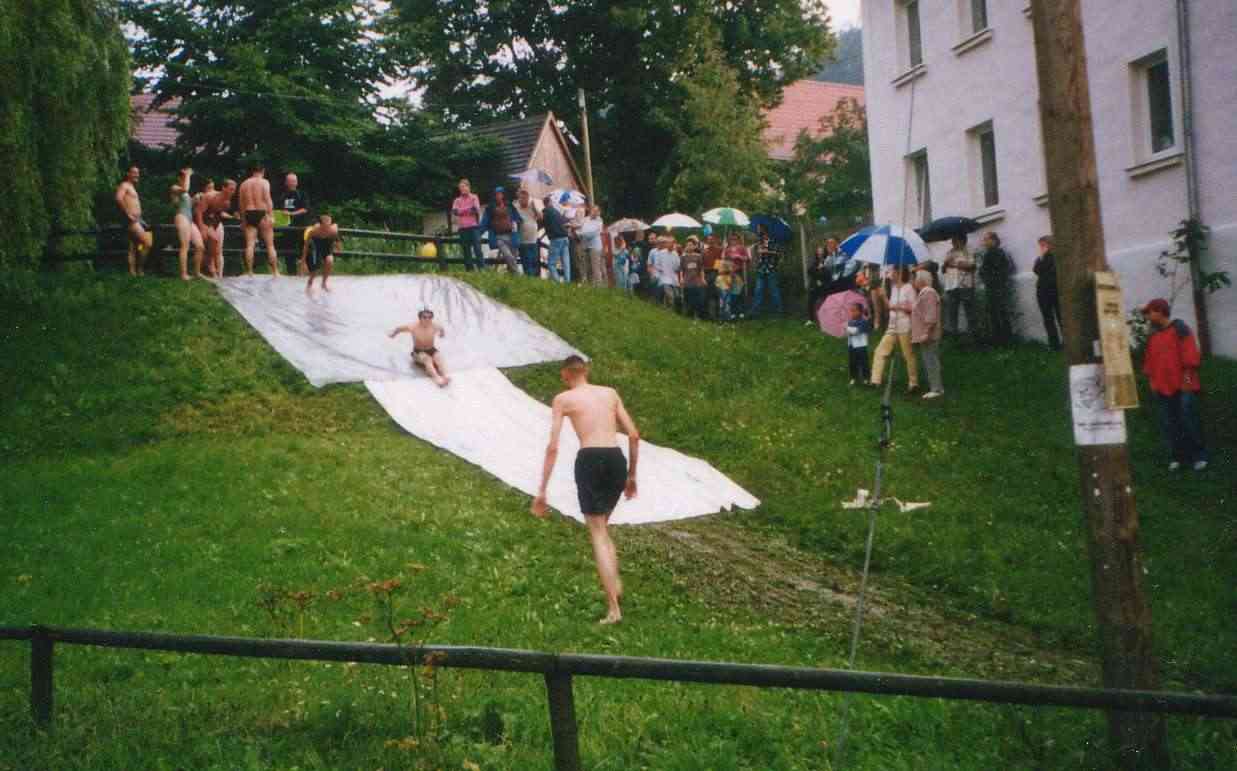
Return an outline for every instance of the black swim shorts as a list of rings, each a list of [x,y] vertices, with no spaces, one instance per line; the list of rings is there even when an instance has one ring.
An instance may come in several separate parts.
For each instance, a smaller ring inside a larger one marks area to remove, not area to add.
[[[411,354],[414,359],[419,354],[425,354],[432,357],[438,352],[436,347],[432,347],[427,349],[416,349],[415,347]]]
[[[579,449],[574,468],[579,502],[582,513],[592,515],[609,515],[615,507],[625,487],[628,471],[626,459],[619,447],[598,448],[588,447]]]
[[[244,221],[246,225],[253,227],[258,227],[266,216],[267,212],[264,210],[246,210],[244,213]]]

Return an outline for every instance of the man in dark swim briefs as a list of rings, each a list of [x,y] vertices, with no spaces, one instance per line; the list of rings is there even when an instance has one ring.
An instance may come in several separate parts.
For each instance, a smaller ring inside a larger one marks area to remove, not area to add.
[[[622,494],[631,499],[637,494],[636,473],[638,457],[639,433],[615,389],[589,384],[588,379],[589,366],[581,357],[572,355],[564,361],[559,375],[568,389],[555,397],[552,404],[552,422],[539,491],[531,506],[533,515],[544,518],[547,510],[546,489],[557,458],[558,444],[564,417],[569,417],[581,444],[574,469],[580,507],[588,527],[599,576],[607,599],[608,611],[600,623],[611,624],[621,621],[622,586],[615,546],[608,533],[608,519]],[[617,434],[619,425],[628,436],[630,466],[617,445]]]
[[[409,324],[395,328],[389,335],[390,339],[405,331],[413,336],[414,346],[411,356],[414,364],[423,368],[430,377],[438,386],[444,387],[450,383],[450,377],[446,375],[444,362],[441,354],[435,346],[435,340],[439,337],[445,337],[445,329],[433,321],[434,315],[430,309],[422,309],[418,314],[418,321],[414,324]]]
[[[257,239],[260,234],[266,248],[269,268],[272,276],[279,276],[274,239],[273,220],[272,216],[273,206],[269,181],[265,179],[265,170],[263,164],[255,162],[251,166],[250,175],[240,186],[238,196],[239,209],[242,213],[242,226],[245,244],[244,255],[245,275],[253,275],[254,253]]]

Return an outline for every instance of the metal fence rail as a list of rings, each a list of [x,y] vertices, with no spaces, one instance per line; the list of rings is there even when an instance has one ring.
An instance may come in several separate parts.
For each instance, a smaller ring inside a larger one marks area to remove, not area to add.
[[[126,258],[128,248],[125,242],[126,229],[118,225],[86,230],[60,231],[53,234],[49,242],[46,259],[56,262],[76,262],[105,258]],[[462,257],[447,257],[445,246],[461,244],[459,236],[444,236],[361,229],[339,228],[340,235],[345,239],[372,239],[419,244],[430,243],[435,246],[436,257],[422,257],[418,254],[402,254],[387,252],[344,249],[335,255],[344,258],[364,258],[388,261],[399,261],[434,266],[445,272],[451,265],[467,265],[467,260]],[[175,254],[178,244],[175,225],[161,223],[151,226],[150,230],[157,235],[151,256]],[[96,238],[95,248],[68,254],[58,247],[65,238]],[[299,237],[303,234],[304,226],[273,227],[277,237],[276,250],[280,250],[280,240],[289,236]],[[240,224],[225,224],[225,242],[240,240],[242,229]],[[224,256],[234,256],[244,253],[242,248],[224,246]],[[255,254],[265,254],[265,245],[260,240],[255,246]],[[490,265],[506,264],[503,259],[488,258],[484,262]],[[116,246],[106,246],[107,241],[114,241]]]
[[[1012,682],[780,666],[580,654],[559,654],[522,650],[459,646],[403,646],[388,644],[167,634],[33,626],[29,627],[0,627],[0,639],[31,642],[31,711],[36,724],[46,728],[52,721],[55,644],[63,644],[269,659],[333,661],[400,666],[432,660],[437,667],[540,674],[545,678],[557,771],[579,771],[580,763],[572,681],[573,676],[641,679],[663,681],[921,697],[1008,704],[1167,713],[1237,719],[1237,696],[1056,686]]]

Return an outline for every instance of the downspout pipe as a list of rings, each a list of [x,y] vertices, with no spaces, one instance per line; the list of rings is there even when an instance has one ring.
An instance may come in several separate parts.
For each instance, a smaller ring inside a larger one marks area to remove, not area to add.
[[[1198,177],[1198,167],[1193,116],[1192,59],[1189,6],[1188,0],[1176,0],[1178,44],[1180,67],[1180,87],[1182,103],[1183,145],[1185,159],[1186,193],[1188,218],[1201,223],[1202,219]],[[1190,268],[1193,297],[1198,326],[1198,340],[1204,356],[1210,354],[1210,331],[1206,303],[1206,296],[1201,285],[1199,254],[1190,254]]]

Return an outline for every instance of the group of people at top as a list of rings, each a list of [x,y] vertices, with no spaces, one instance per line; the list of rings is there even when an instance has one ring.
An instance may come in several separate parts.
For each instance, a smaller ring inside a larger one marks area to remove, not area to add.
[[[287,271],[310,277],[306,289],[312,289],[314,279],[320,275],[325,290],[341,241],[339,230],[329,213],[319,211],[313,224],[305,228],[309,215],[309,199],[299,188],[297,175],[290,173],[286,176],[280,206],[276,207],[263,164],[255,163],[250,166],[249,175],[241,184],[226,178],[218,189],[213,179],[207,179],[195,192],[193,184],[194,170],[189,167],[182,168],[167,194],[175,209],[173,220],[177,235],[180,279],[201,278],[222,278],[223,272],[224,221],[239,220],[244,238],[244,274],[252,277],[256,244],[260,238],[265,247],[271,275],[279,275],[274,219],[275,210],[285,211],[291,226],[304,229],[283,241],[281,249],[288,255]],[[140,168],[135,165],[128,168],[115,193],[115,200],[125,223],[128,245],[128,268],[131,275],[141,276],[153,243],[152,228],[143,218],[141,201],[137,186],[141,175]],[[188,260],[192,250],[192,275]]]

